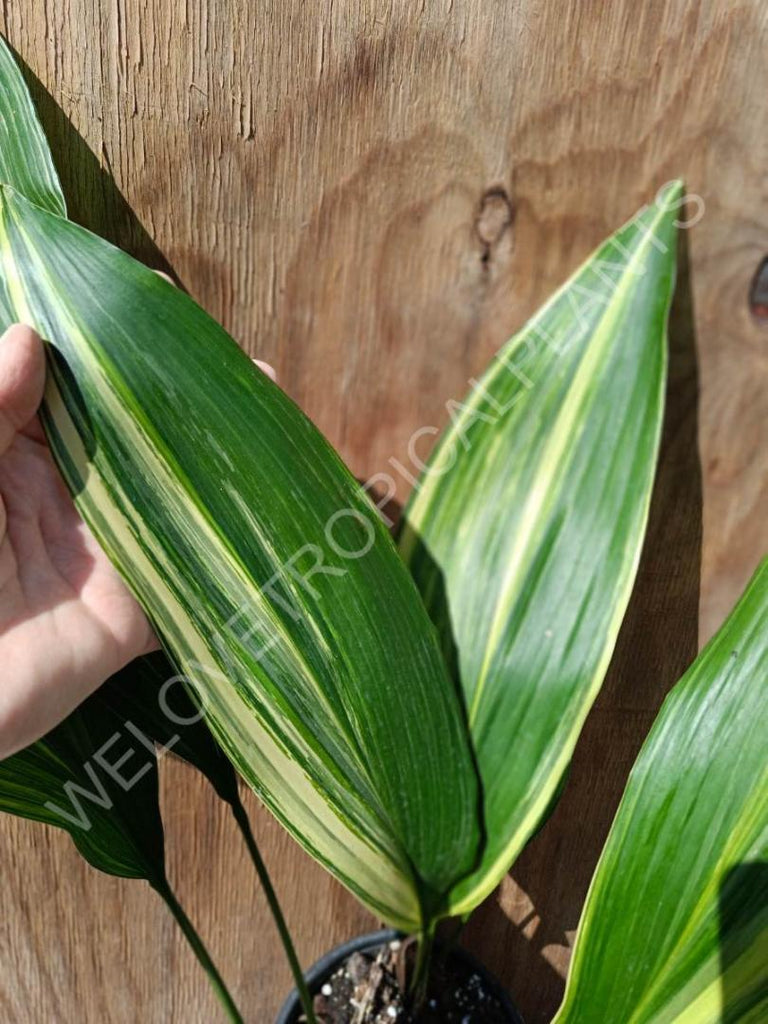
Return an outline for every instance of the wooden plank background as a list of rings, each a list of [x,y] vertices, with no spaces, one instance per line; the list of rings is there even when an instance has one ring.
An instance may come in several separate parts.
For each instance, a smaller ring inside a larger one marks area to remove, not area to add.
[[[468,927],[466,940],[506,981],[530,1023],[548,1020],[559,999],[568,952],[588,881],[633,757],[668,687],[721,620],[767,546],[768,331],[748,311],[749,282],[768,246],[768,8],[762,0],[565,2],[440,0],[2,0],[0,27],[25,62],[76,219],[177,277],[251,352],[275,363],[284,387],[302,404],[362,478],[387,469],[391,455],[407,463],[407,441],[418,426],[445,423],[445,404],[597,242],[676,175],[706,203],[702,221],[688,233],[672,331],[672,371],[663,456],[639,582],[604,691],[588,722],[565,795],[552,820]],[[144,885],[100,876],[81,862],[66,836],[4,817],[0,823],[0,1020],[11,1022],[213,1021],[220,1018],[206,982],[160,903]],[[251,1022],[268,1024],[290,983],[274,932],[234,828],[199,777],[167,759],[162,782],[171,876]],[[254,823],[305,961],[375,923],[346,892],[329,879],[250,801]]]

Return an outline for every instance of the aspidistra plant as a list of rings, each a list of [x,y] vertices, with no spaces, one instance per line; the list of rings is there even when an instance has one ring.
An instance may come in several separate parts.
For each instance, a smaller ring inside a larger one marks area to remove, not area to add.
[[[6,53],[0,66],[6,116],[0,116],[0,315],[32,324],[48,342],[49,379],[41,415],[51,448],[79,510],[144,607],[176,668],[203,703],[211,730],[234,765],[294,837],[379,916],[427,941],[440,917],[468,914],[495,887],[551,808],[587,713],[602,683],[634,580],[646,523],[661,428],[666,367],[666,325],[675,272],[675,218],[682,187],[675,182],[608,240],[503,349],[463,402],[451,404],[451,423],[415,488],[396,547],[359,486],[311,423],[192,300],[115,248],[67,220],[52,160],[14,64]],[[628,804],[657,835],[673,827],[644,792],[635,800],[634,775],[588,901],[562,1020],[605,1020],[581,982],[600,960],[599,945],[621,914],[627,894],[610,895],[619,862],[632,855],[615,837]],[[641,1022],[644,1007],[683,1007],[682,992],[638,960],[632,970],[648,990],[624,986],[624,1006]],[[681,699],[664,713],[638,764],[664,763],[669,744],[689,726]],[[718,659],[705,655],[705,670],[691,669],[701,686],[680,683],[694,710],[721,677]],[[730,626],[763,668],[765,655],[741,605]],[[693,906],[711,897],[718,871],[691,873]],[[765,609],[765,571],[755,579],[748,607]],[[701,944],[703,970],[711,982],[714,961]],[[743,1003],[755,1004],[750,986],[733,985]],[[667,784],[674,787],[680,767],[670,759]],[[689,814],[712,815],[707,800]],[[764,806],[750,822],[765,829]],[[686,950],[684,921],[675,948]]]

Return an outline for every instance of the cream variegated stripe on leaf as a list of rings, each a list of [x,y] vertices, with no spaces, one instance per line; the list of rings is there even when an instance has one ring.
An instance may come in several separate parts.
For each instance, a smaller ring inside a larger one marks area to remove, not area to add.
[[[757,1022],[768,1019],[768,724],[768,561],[763,562],[731,616],[669,695],[637,759],[590,888],[578,933],[563,1004],[556,1017],[557,1024],[598,1024],[608,1019],[630,1024],[715,1024],[722,1021]]]
[[[66,206],[47,142],[39,124],[36,113],[20,71],[5,41],[0,36],[0,183],[10,184],[34,203],[62,216],[66,215]]]
[[[323,438],[285,395],[253,366],[222,329],[186,296],[125,255],[82,229],[30,203],[9,186],[0,186],[0,304],[37,328],[50,343],[50,373],[43,418],[52,448],[83,515],[143,604],[179,668],[202,695],[213,731],[244,776],[299,841],[382,917],[411,930],[442,910],[446,890],[474,863],[478,849],[477,782],[458,702],[448,679],[431,625],[405,568],[359,487]]]
[[[463,402],[448,405],[452,422],[429,462],[406,509],[400,547],[442,637],[445,655],[460,679],[482,785],[486,843],[481,864],[453,891],[454,912],[468,913],[500,880],[544,816],[567,766],[581,727],[602,682],[634,579],[647,516],[661,429],[666,362],[666,325],[675,271],[675,213],[681,188],[676,182],[597,250],[545,307],[503,348]]]

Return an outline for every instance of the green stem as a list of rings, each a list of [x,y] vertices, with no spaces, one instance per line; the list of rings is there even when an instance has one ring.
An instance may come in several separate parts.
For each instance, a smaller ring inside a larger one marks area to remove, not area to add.
[[[435,926],[433,922],[418,935],[417,956],[411,989],[416,1010],[420,1008],[426,998],[434,941]]]
[[[228,1019],[233,1024],[244,1024],[242,1017],[202,940],[168,885],[168,883],[154,885],[157,891],[167,904],[199,962],[208,976],[211,984],[224,1009]]]
[[[246,811],[238,796],[231,803],[233,814],[242,834],[254,865],[278,931],[289,964],[304,1013],[308,1024],[317,1024],[313,1009],[312,1002],[296,952],[284,917],[269,875],[254,838]]]

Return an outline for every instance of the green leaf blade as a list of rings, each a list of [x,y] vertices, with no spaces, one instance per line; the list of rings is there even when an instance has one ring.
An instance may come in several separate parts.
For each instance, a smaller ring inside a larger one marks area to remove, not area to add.
[[[213,732],[239,770],[296,838],[382,916],[405,927],[418,928],[456,877],[471,866],[477,850],[476,781],[459,708],[426,613],[387,533],[341,461],[300,411],[188,297],[90,233],[29,204],[12,189],[0,187],[0,262],[14,316],[30,323],[51,343],[49,384],[42,416],[53,450],[83,516],[138,596],[184,675],[203,694]]]
[[[487,842],[482,863],[454,892],[453,910],[466,913],[494,888],[541,820],[567,766],[582,724],[602,682],[634,579],[647,516],[661,428],[666,366],[666,322],[674,279],[675,251],[674,209],[681,190],[675,184],[655,207],[648,207],[608,240],[502,351],[463,403],[450,409],[453,423],[434,453],[405,512],[400,547],[441,635],[447,659],[454,663],[464,694],[483,792]]]
[[[65,201],[48,146],[26,86],[7,43],[0,36],[0,184],[9,184],[32,202],[58,215],[66,216]]]
[[[98,870],[121,877],[147,879],[156,889],[165,886],[163,829],[159,811],[157,759],[153,750],[141,745],[127,732],[111,680],[79,706],[68,718],[38,742],[0,762],[0,811],[67,830],[83,857]],[[119,765],[121,757],[126,757],[116,779],[104,765]]]
[[[602,1021],[607,1006],[614,1017],[632,1024],[663,1020],[699,1024],[728,1020],[763,1020],[768,1009],[768,773],[765,756],[768,715],[765,685],[768,674],[768,561],[763,562],[734,611],[666,700],[636,762],[590,888],[580,924],[563,1005],[556,1018],[558,1023]]]

